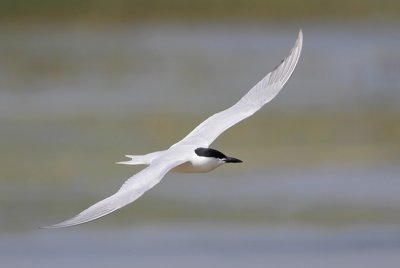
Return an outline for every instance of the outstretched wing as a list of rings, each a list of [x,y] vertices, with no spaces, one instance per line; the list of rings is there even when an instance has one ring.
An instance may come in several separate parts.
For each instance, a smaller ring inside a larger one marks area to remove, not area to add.
[[[165,161],[157,161],[133,176],[126,181],[119,190],[113,195],[93,205],[72,218],[57,224],[44,227],[42,228],[57,228],[68,227],[85,223],[97,219],[125,206],[139,198],[142,194],[150,189],[158,183],[159,183],[166,173],[175,167],[185,162],[182,160],[173,160],[169,159],[162,159]]]
[[[189,144],[207,147],[222,133],[227,129],[244,119],[250,116],[260,109],[264,105],[273,99],[279,92],[290,77],[294,70],[299,59],[302,47],[303,37],[301,29],[294,46],[290,52],[289,56],[282,60],[280,64],[274,68],[274,70],[268,74],[260,81],[245,95],[234,105],[229,108],[210,117],[203,122],[184,138],[172,146]]]

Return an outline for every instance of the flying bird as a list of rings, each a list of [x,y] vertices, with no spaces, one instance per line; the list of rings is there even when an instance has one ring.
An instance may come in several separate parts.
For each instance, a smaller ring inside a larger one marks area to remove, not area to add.
[[[116,193],[105,199],[96,203],[72,218],[57,224],[47,226],[42,228],[57,228],[68,227],[85,223],[102,217],[129,204],[160,182],[163,177],[170,171],[193,173],[201,173],[208,172],[226,163],[242,163],[239,159],[227,156],[223,153],[209,147],[214,140],[226,130],[246,118],[252,115],[276,96],[288,80],[293,72],[299,59],[302,48],[303,37],[301,29],[296,41],[288,56],[284,59],[235,104],[229,108],[213,115],[204,121],[186,136],[166,150],[154,152],[143,155],[126,155],[130,160],[116,163],[130,165],[146,165],[148,166],[127,180]]]

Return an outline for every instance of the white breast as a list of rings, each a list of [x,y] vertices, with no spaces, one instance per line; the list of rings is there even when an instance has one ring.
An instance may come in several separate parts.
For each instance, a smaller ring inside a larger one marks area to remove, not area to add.
[[[203,173],[208,172],[216,168],[224,163],[224,162],[218,159],[210,157],[202,157],[195,155],[191,160],[180,165],[173,169],[174,172],[187,173]]]

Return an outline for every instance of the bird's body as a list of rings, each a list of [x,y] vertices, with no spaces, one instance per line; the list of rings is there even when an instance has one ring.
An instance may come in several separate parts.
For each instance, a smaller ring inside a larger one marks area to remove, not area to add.
[[[176,143],[166,150],[154,152],[144,155],[125,155],[131,160],[120,162],[118,164],[135,165],[146,165],[147,167],[127,180],[115,194],[93,205],[76,216],[70,219],[55,225],[48,226],[45,228],[57,228],[73,226],[91,221],[106,215],[134,201],[138,198],[145,192],[160,182],[164,175],[170,171],[189,173],[201,173],[208,172],[226,163],[239,163],[243,161],[227,156],[219,151],[209,147],[216,138],[227,129],[258,111],[262,106],[271,100],[276,96],[292,74],[298,61],[302,47],[302,32],[300,31],[296,42],[289,55],[235,104],[229,108],[213,115],[199,125],[183,139]]]
[[[150,154],[144,155],[135,156],[131,155],[125,155],[132,159],[128,161],[117,162],[118,164],[133,165],[142,164],[147,165],[151,165],[152,161],[164,155],[168,152],[174,155],[183,155],[183,152],[190,152],[186,155],[186,162],[183,163],[173,168],[171,171],[175,172],[184,173],[204,173],[213,170],[221,165],[225,163],[240,163],[241,161],[237,159],[230,157],[225,156],[224,154],[214,149],[208,148],[201,148],[196,146],[190,145],[182,145],[180,146],[172,147],[168,150],[154,152]]]
[[[222,160],[210,157],[200,157],[194,154],[193,154],[190,159],[186,162],[172,169],[171,171],[175,172],[184,173],[205,173],[213,170],[218,167],[224,163]]]

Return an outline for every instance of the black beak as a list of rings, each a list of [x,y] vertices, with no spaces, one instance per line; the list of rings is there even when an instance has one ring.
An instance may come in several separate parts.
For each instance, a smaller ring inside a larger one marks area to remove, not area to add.
[[[225,162],[226,163],[240,163],[244,162],[240,160],[232,157],[227,157],[223,159]]]

